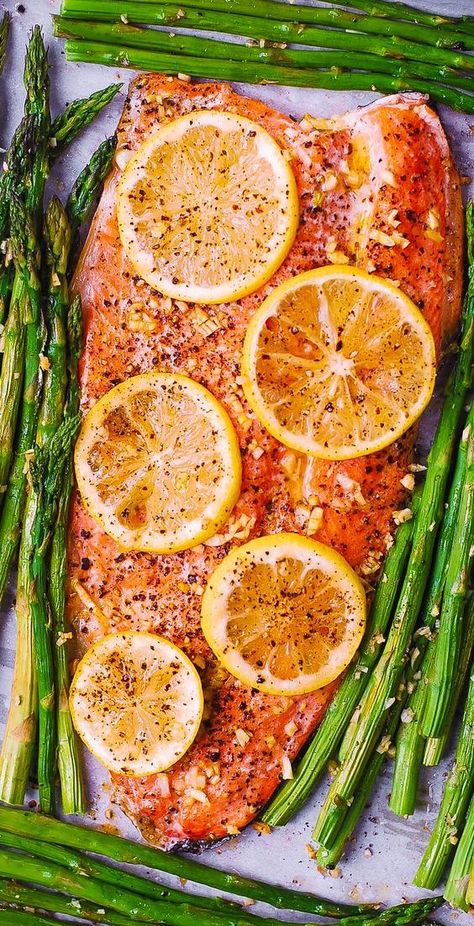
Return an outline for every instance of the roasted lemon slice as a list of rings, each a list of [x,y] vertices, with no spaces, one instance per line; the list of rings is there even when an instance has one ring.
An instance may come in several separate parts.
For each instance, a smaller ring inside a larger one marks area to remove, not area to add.
[[[70,690],[70,706],[74,726],[86,746],[106,768],[115,773],[133,776],[145,776],[167,769],[186,753],[198,733],[203,711],[203,694],[199,675],[190,660],[179,648],[160,636],[141,631],[109,634],[90,648],[77,667]]]
[[[294,696],[317,689],[329,683],[343,671],[357,650],[364,630],[366,613],[365,595],[361,582],[348,564],[337,552],[323,544],[293,533],[281,533],[256,539],[231,551],[222,561],[211,576],[202,600],[202,628],[209,645],[227,670],[245,684],[270,694]]]
[[[249,403],[267,430],[284,444],[301,452],[332,460],[358,457],[382,449],[400,437],[419,417],[429,402],[434,387],[436,368],[435,348],[430,328],[414,303],[398,288],[386,280],[351,267],[331,265],[296,276],[274,290],[252,318],[245,340],[242,365],[243,387]]]
[[[275,140],[257,123],[231,112],[205,110],[190,113],[168,123],[146,140],[128,162],[118,186],[117,213],[122,243],[136,271],[156,289],[171,297],[194,302],[214,304],[234,300],[256,290],[272,276],[287,254],[295,237],[299,215],[298,194],[292,169]]]
[[[97,402],[84,418],[75,451],[75,468],[79,490],[90,513],[123,549],[168,553],[192,547],[210,537],[228,517],[238,497],[241,478],[241,459],[237,436],[227,413],[209,391],[193,380],[183,375],[155,372],[132,377],[114,388]]]

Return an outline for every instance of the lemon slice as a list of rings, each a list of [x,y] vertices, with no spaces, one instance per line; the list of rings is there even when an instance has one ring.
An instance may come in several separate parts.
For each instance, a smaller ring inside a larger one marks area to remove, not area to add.
[[[70,689],[70,709],[75,728],[88,749],[111,772],[133,776],[144,776],[166,770],[185,754],[197,735],[203,713],[203,694],[200,678],[192,662],[179,648],[160,636],[143,632],[110,633],[89,649],[77,667]]]
[[[225,410],[207,389],[186,376],[161,372],[153,372],[129,378],[102,397],[84,418],[75,451],[75,469],[79,489],[88,510],[104,529],[123,549],[168,553],[192,547],[213,535],[228,517],[239,495],[241,478],[241,459],[237,436]]]
[[[213,572],[205,591],[202,603],[202,628],[209,645],[227,670],[245,684],[270,694],[293,696],[321,688],[339,675],[349,663],[358,648],[365,626],[366,613],[365,594],[361,582],[343,557],[325,545],[293,533],[281,533],[256,539],[231,551]]]
[[[297,188],[292,169],[275,140],[257,123],[231,112],[204,110],[190,113],[168,123],[146,140],[128,162],[118,186],[117,213],[122,244],[136,271],[152,286],[167,296],[194,302],[212,304],[235,300],[259,288],[272,276],[289,251],[297,230],[299,211]]]
[[[244,393],[255,413],[271,434],[288,447],[317,457],[334,460],[362,456],[384,448],[402,435],[423,412],[433,392],[436,369],[435,347],[431,331],[418,308],[401,290],[386,280],[351,267],[331,265],[296,276],[275,289],[259,308],[250,323],[244,345],[242,368]]]

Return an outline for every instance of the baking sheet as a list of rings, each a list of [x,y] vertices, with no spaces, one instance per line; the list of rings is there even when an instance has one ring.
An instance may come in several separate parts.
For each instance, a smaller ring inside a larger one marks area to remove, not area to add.
[[[323,782],[297,817],[284,828],[274,830],[271,835],[260,835],[251,826],[241,836],[206,851],[204,859],[210,864],[248,875],[311,891],[339,900],[381,900],[388,904],[416,898],[423,893],[410,886],[434,819],[449,759],[438,769],[422,776],[417,812],[408,820],[400,819],[388,811],[387,804],[391,778],[389,764],[381,776],[376,791],[342,863],[340,876],[333,877],[319,873],[307,850],[313,823],[328,784]],[[59,11],[59,0],[23,0],[22,5],[13,0],[5,0],[0,6],[13,14],[12,38],[7,69],[0,83],[0,144],[6,146],[21,116],[23,101],[21,74],[28,29],[35,23],[42,23],[47,41],[51,39],[51,14]],[[236,85],[239,89],[297,117],[307,112],[320,116],[330,116],[369,102],[378,94],[318,91],[289,88]],[[127,84],[133,72],[82,64],[66,64],[61,41],[52,40],[50,46],[52,104],[55,112],[68,101],[83,96],[118,79]],[[100,141],[114,131],[123,103],[122,92],[57,165],[51,180],[51,188],[64,199],[71,183]],[[104,822],[126,835],[139,839],[139,834],[119,809],[111,803],[112,795],[104,772],[91,757],[86,756],[86,770],[91,823]],[[463,175],[474,178],[474,118],[439,107],[441,118],[450,138],[458,166]],[[13,591],[6,600],[0,623],[0,734],[6,720],[14,655]],[[420,5],[448,14],[474,13],[474,0],[418,1]],[[450,924],[455,918],[461,926],[467,926],[469,916],[443,908],[436,918]],[[434,418],[433,413],[424,428],[424,443],[428,446]],[[464,190],[467,195],[474,185],[466,183]]]

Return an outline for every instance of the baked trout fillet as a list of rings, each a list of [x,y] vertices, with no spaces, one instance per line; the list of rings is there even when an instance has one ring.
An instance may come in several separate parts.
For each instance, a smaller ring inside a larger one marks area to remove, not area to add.
[[[75,290],[81,294],[85,319],[85,341],[81,372],[83,412],[115,385],[133,375],[153,370],[184,373],[205,385],[226,408],[237,431],[244,465],[240,500],[222,532],[203,545],[170,556],[123,552],[87,513],[77,494],[73,504],[69,552],[70,578],[69,611],[83,649],[110,631],[147,630],[167,637],[184,650],[198,668],[206,695],[202,730],[186,755],[166,773],[140,779],[115,777],[116,798],[147,839],[164,847],[196,845],[238,833],[270,798],[289,765],[319,723],[336,685],[294,699],[272,696],[244,687],[218,664],[200,629],[200,607],[204,587],[213,570],[231,547],[259,535],[285,531],[305,532],[313,498],[322,510],[321,526],[314,536],[338,550],[364,579],[374,582],[395,527],[392,513],[407,504],[403,485],[414,451],[414,429],[381,453],[340,463],[309,459],[285,448],[269,435],[247,406],[241,389],[240,358],[248,321],[265,296],[287,277],[330,263],[350,263],[394,280],[420,307],[431,327],[439,357],[458,320],[462,280],[462,212],[459,180],[441,124],[422,96],[392,96],[333,120],[294,119],[238,94],[225,84],[196,84],[158,75],[145,75],[133,81],[120,124],[116,163],[109,177],[76,273]],[[198,307],[161,296],[135,274],[121,245],[116,218],[116,185],[129,156],[158,125],[195,110],[210,108],[236,112],[262,124],[291,159],[299,191],[300,225],[293,247],[279,270],[262,290],[233,304]]]

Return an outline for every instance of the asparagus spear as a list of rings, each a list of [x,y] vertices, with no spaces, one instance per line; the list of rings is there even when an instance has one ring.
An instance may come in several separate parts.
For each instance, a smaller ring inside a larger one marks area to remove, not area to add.
[[[416,886],[434,889],[440,881],[454,849],[455,842],[462,830],[465,816],[474,788],[474,673],[471,677],[456,749],[454,762],[445,785],[439,812],[426,849],[414,880]]]
[[[330,848],[320,847],[317,854],[317,860],[319,865],[324,868],[331,869],[335,867],[343,854],[347,843],[357,826],[363,811],[372,792],[383,764],[385,760],[400,719],[403,704],[399,703],[390,718],[383,736],[368,765],[362,785],[358,791],[344,820],[343,824]]]
[[[17,850],[30,856],[55,863],[77,874],[113,885],[117,884],[117,869],[103,862],[91,858],[82,853],[29,838],[6,833],[0,830],[0,847]],[[217,912],[246,915],[240,906],[217,897],[208,897],[186,894],[181,891],[161,885],[155,881],[120,870],[120,887],[135,894],[157,900],[165,900],[171,903],[182,904],[190,900],[196,907]],[[250,922],[255,921],[252,916]]]
[[[103,43],[200,57],[278,65],[299,68],[341,68],[341,55],[334,50],[320,51],[239,44],[190,35],[139,28],[121,23],[107,23],[69,20],[60,16],[54,16],[54,35]],[[464,90],[474,90],[474,82],[471,76],[461,76],[451,68],[440,68],[420,62],[400,62],[372,54],[367,54],[355,51],[347,51],[344,56],[343,69],[374,71],[406,79],[411,77],[443,82]]]
[[[428,94],[452,108],[469,113],[474,112],[474,96],[444,86],[433,82],[375,73],[347,72],[324,70],[297,69],[257,63],[184,56],[114,45],[109,45],[80,40],[67,40],[65,44],[67,60],[72,61],[84,61],[116,67],[130,67],[134,69],[152,70],[167,74],[185,73],[190,76],[251,83],[271,83],[289,86],[313,87],[332,90],[364,90],[370,92],[395,93],[413,90]],[[205,28],[202,24],[196,25],[186,22],[186,28]],[[179,22],[179,15],[173,22]]]
[[[113,135],[102,142],[92,156],[89,162],[77,178],[73,186],[67,202],[67,211],[71,225],[72,243],[69,265],[70,271],[79,246],[79,230],[88,220],[95,204],[101,192],[105,178],[109,172],[117,143],[117,136]]]
[[[44,236],[49,277],[48,286],[47,311],[48,340],[46,358],[47,364],[40,411],[36,433],[36,444],[40,446],[47,445],[55,434],[62,420],[67,381],[66,340],[66,308],[68,300],[67,271],[71,240],[70,226],[64,209],[58,198],[53,198],[47,209],[44,226]],[[55,703],[50,703],[50,695],[41,690],[43,678],[39,677],[40,701],[39,709],[40,723],[39,773],[40,797],[44,809],[52,807],[55,739],[54,734],[54,719]],[[40,494],[33,483],[26,502],[25,523],[32,528],[23,537],[22,557],[28,562],[33,558],[35,522],[43,516],[40,503]],[[28,579],[31,591],[28,620],[33,620],[35,608],[43,608],[43,616],[37,614],[37,619],[49,623],[45,592],[41,585],[45,583],[43,559],[40,580],[33,583],[31,573]],[[23,676],[19,679],[14,675],[13,690],[17,691],[17,684],[25,686],[24,663],[22,659]],[[35,685],[34,654],[30,654],[31,671],[29,684]],[[36,631],[34,641],[36,654],[40,656]],[[51,655],[51,664],[45,662],[52,678],[53,666]],[[43,644],[43,660],[49,655]],[[44,710],[41,698],[45,699],[48,707]],[[44,628],[40,634],[44,644]],[[43,786],[44,777],[49,784]],[[49,683],[45,682],[46,690]]]
[[[73,483],[72,460],[68,459],[65,466],[62,485],[59,493],[57,514],[51,544],[51,554],[49,568],[49,595],[55,643],[55,668],[57,695],[57,710],[58,764],[63,812],[67,814],[84,812],[85,802],[83,779],[77,737],[71,718],[68,699],[70,679],[68,656],[64,642],[67,629],[65,618],[65,588],[67,573],[67,558],[66,553],[69,504]],[[81,301],[77,296],[71,303],[68,315],[68,360],[69,380],[66,416],[73,419],[79,412],[78,364],[81,347]]]
[[[51,626],[47,593],[47,557],[56,516],[59,491],[66,461],[71,452],[79,424],[79,417],[63,420],[48,445],[38,446],[31,464],[32,490],[36,497],[34,514],[32,520],[32,543],[29,561],[30,603],[38,682],[38,782],[40,805],[44,812],[51,813],[54,806],[54,783],[56,752],[56,697],[51,637]]]
[[[114,98],[121,88],[122,84],[113,84],[101,90],[96,91],[87,98],[73,101],[53,122],[51,128],[51,137],[54,141],[54,145],[50,150],[50,155],[53,160],[62,153],[67,146],[74,140],[80,131],[88,126],[109,102]]]
[[[14,904],[23,908],[32,908],[74,917],[81,917],[94,922],[103,923],[107,926],[130,926],[130,919],[112,911],[105,911],[103,907],[82,902],[75,898],[67,898],[59,894],[44,891],[0,878],[0,904]],[[54,923],[58,922],[55,918]]]
[[[22,321],[22,304],[25,298],[23,282],[17,281],[12,297],[10,310],[4,332],[4,350],[0,378],[0,500],[6,491],[12,451],[21,396],[25,339],[25,331]],[[20,245],[15,251],[17,259],[21,252]],[[16,240],[13,235],[12,240],[15,245]]]
[[[422,732],[423,714],[426,701],[426,685],[431,671],[434,654],[434,644],[428,643],[432,634],[417,637],[419,652],[417,662],[408,674],[407,680],[409,695],[403,720],[398,732],[392,787],[389,805],[393,812],[402,816],[413,814],[416,802],[419,771],[424,753],[425,739]],[[467,439],[462,438],[460,444],[447,507],[440,530],[430,584],[420,621],[424,629],[432,632],[441,609],[446,580],[447,569],[452,550],[452,542],[455,526],[459,519],[459,510],[466,472]],[[418,669],[418,663],[421,659],[421,670]]]
[[[457,33],[454,27],[438,24],[437,29],[419,24],[409,23],[399,19],[387,20],[329,7],[307,6],[295,4],[289,5],[271,0],[206,0],[205,9],[208,14],[220,13],[228,15],[257,17],[274,21],[279,24],[290,23],[293,29],[302,25],[319,26],[377,35],[396,36],[414,41],[440,47],[454,46],[461,42],[467,49],[473,49],[472,38],[466,33]],[[119,5],[114,1],[115,20],[120,20],[120,14],[128,15],[130,20],[148,22],[142,16],[152,17],[154,9],[160,9],[168,0],[142,0],[138,3],[134,0],[122,0]],[[64,16],[84,12],[85,0],[64,0],[62,10]],[[196,0],[184,0],[182,7],[196,7]],[[108,9],[112,11],[112,4],[108,4]]]
[[[454,858],[450,870],[444,893],[445,899],[454,907],[467,911],[470,907],[466,895],[467,889],[470,877],[470,873],[474,863],[474,799],[471,799],[469,810],[460,840],[456,847]]]
[[[8,42],[11,22],[11,16],[8,12],[4,12],[0,24],[0,73],[2,73],[5,65]]]
[[[423,759],[425,740],[421,731],[421,724],[424,704],[427,668],[432,655],[431,647],[425,655],[420,672],[420,679],[411,683],[414,687],[407,702],[406,711],[397,734],[395,760],[391,792],[389,802],[390,809],[399,816],[408,816],[413,814],[416,806],[417,791],[420,767]]]
[[[349,916],[373,910],[373,905],[350,905],[322,899],[315,895],[267,884],[232,873],[209,867],[189,857],[179,857],[148,845],[133,842],[109,833],[82,827],[26,811],[0,806],[0,829],[19,835],[31,836],[45,842],[71,847],[105,856],[115,861],[143,866],[211,887],[217,890],[264,902],[274,907],[329,917]]]
[[[467,417],[464,437],[467,444],[466,472],[459,507],[459,516],[454,527],[452,542],[452,552],[446,572],[446,588],[449,594],[445,597],[441,611],[432,667],[429,678],[422,726],[424,737],[436,737],[442,735],[452,711],[455,698],[455,674],[452,667],[458,665],[460,656],[463,620],[471,567],[474,514],[474,406]],[[468,245],[469,279],[468,298],[472,303],[474,312],[474,216],[471,208],[468,217]]]
[[[471,597],[467,610],[465,622],[466,626],[464,633],[460,660],[458,668],[455,674],[454,685],[454,696],[451,706],[450,714],[447,720],[445,732],[439,737],[426,740],[422,763],[427,766],[434,766],[439,764],[445,752],[447,741],[452,730],[455,715],[471,664],[474,651],[474,597]]]
[[[363,915],[345,918],[344,916],[339,922],[338,926],[364,926],[370,922],[380,926],[409,926],[423,921],[432,912],[443,904],[443,899],[440,895],[435,897],[426,897],[409,904],[401,904],[381,911],[374,920],[368,920]]]
[[[37,119],[30,115],[25,115],[21,121],[13,136],[6,162],[6,169],[0,177],[0,239],[2,243],[0,255],[0,324],[4,323],[7,319],[14,278],[14,266],[9,239],[10,233],[10,207],[12,196],[24,195],[25,186],[25,178],[31,174],[34,154],[37,145],[39,125]],[[8,342],[5,351],[8,361],[13,359],[8,350],[12,347],[19,348],[16,339],[12,343]],[[10,389],[11,381],[8,377],[3,382],[2,386]],[[16,299],[21,298],[21,292],[16,291]],[[17,328],[16,324],[12,327],[15,334]],[[0,408],[4,405],[0,399]],[[17,384],[20,389],[22,384]]]
[[[413,526],[412,520],[401,525],[396,535],[394,544],[388,554],[371,609],[363,643],[355,661],[349,668],[306,752],[296,768],[293,779],[285,783],[262,815],[262,820],[272,826],[284,825],[301,807],[312,791],[316,782],[325,769],[328,762],[335,753],[367,683],[369,672],[377,660],[392,611],[398,587],[408,559]],[[413,506],[418,506],[419,489],[413,499]]]
[[[61,9],[62,17],[108,22],[119,22],[122,15],[126,15],[129,22],[144,25],[164,25],[244,36],[255,39],[320,47],[338,48],[351,51],[360,51],[428,62],[442,66],[474,70],[474,58],[459,51],[421,43],[390,34],[381,38],[379,31],[379,20],[375,20],[374,35],[355,32],[353,23],[350,32],[333,29],[321,28],[293,22],[284,22],[261,17],[185,7],[167,0],[162,4],[147,3],[142,0],[130,0],[126,3],[117,4],[116,0],[69,0]]]
[[[465,14],[459,17],[450,17],[425,11],[401,2],[393,2],[393,0],[356,0],[350,3],[351,7],[363,10],[373,16],[401,18],[413,22],[434,26],[441,24],[453,24],[457,30],[467,30],[471,35],[474,28],[474,18]],[[337,0],[336,5],[344,5],[341,0]]]

